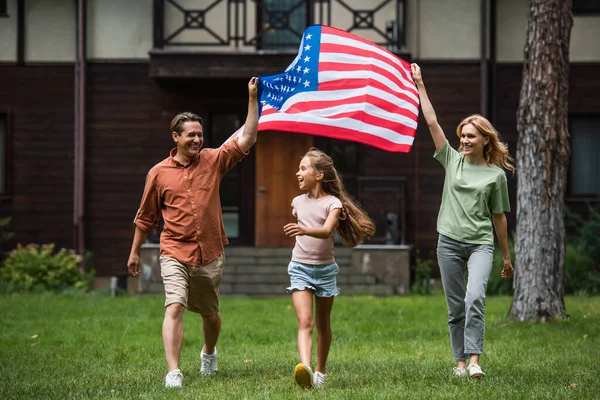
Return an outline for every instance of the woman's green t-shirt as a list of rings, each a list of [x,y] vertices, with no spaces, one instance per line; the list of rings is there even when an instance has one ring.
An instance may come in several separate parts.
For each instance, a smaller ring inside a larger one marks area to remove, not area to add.
[[[445,167],[445,179],[442,196],[442,201],[437,220],[437,229],[439,233],[461,242],[477,244],[494,244],[492,221],[491,218],[492,214],[499,214],[510,211],[510,206],[506,175],[503,169],[493,164],[486,166],[477,166],[469,161],[446,142],[439,152],[435,152],[434,157]]]

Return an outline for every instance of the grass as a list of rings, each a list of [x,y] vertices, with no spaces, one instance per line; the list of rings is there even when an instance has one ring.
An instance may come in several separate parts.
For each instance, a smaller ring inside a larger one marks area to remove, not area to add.
[[[428,297],[338,297],[332,315],[334,338],[328,364],[328,383],[324,390],[304,390],[295,386],[291,372],[297,362],[295,314],[289,298],[264,299],[222,298],[223,329],[219,343],[219,375],[206,379],[199,375],[199,352],[202,345],[200,319],[192,313],[186,313],[184,322],[186,331],[181,366],[184,377],[184,389],[165,389],[162,384],[166,370],[160,333],[163,313],[162,296],[110,298],[97,293],[86,295],[53,294],[0,296],[0,398],[5,399],[165,399],[290,399],[294,398],[357,399],[440,399],[465,397],[487,399],[507,399],[558,398],[588,399],[600,397],[600,297],[568,297],[566,303],[569,319],[541,325],[533,325],[507,321],[505,317],[510,304],[509,297],[494,297],[487,300],[486,351],[481,363],[488,375],[482,380],[451,378],[453,363],[446,324],[445,300],[439,295]]]

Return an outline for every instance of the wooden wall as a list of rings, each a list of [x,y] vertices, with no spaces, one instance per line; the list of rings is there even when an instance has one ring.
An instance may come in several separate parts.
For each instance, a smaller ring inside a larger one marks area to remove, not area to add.
[[[73,243],[73,115],[74,111],[73,100],[74,80],[72,66],[36,66],[20,67],[0,64],[0,113],[11,112],[13,144],[6,144],[12,149],[12,167],[6,172],[12,175],[12,193],[0,201],[0,216],[12,216],[12,223],[9,229],[16,234],[14,242],[29,243],[54,243],[60,247],[72,247]]]
[[[139,204],[146,173],[153,165],[166,157],[172,145],[168,127],[171,118],[179,111],[188,110],[202,114],[208,109],[224,112],[240,111],[245,114],[247,90],[245,80],[154,80],[148,77],[148,63],[93,63],[88,66],[86,193],[86,245],[93,253],[98,276],[124,275],[133,232],[132,221]],[[73,66],[18,66],[0,65],[0,113],[10,109],[13,117],[13,195],[0,203],[0,216],[13,216],[12,228],[19,242],[55,243],[59,246],[72,247],[73,164]],[[443,181],[443,169],[432,157],[434,148],[425,123],[421,119],[413,150],[408,154],[387,153],[367,146],[359,146],[360,174],[372,176],[407,176],[408,242],[421,249],[421,256],[433,256],[437,238],[436,223]],[[463,117],[479,111],[479,65],[474,63],[442,63],[422,62],[425,82],[440,122],[453,146],[459,145],[454,129]],[[516,154],[516,115],[521,77],[521,65],[499,65],[497,89],[497,127],[508,143],[512,154]],[[600,64],[572,65],[570,100],[571,112],[600,113]],[[516,181],[508,174],[512,206],[515,211]],[[509,230],[515,230],[515,212],[509,214]]]

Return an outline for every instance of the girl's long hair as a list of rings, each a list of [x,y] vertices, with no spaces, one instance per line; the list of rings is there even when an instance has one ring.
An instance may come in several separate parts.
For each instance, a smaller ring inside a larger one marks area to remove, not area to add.
[[[508,151],[508,145],[500,141],[500,138],[498,133],[489,121],[484,117],[478,114],[474,114],[462,120],[458,126],[456,131],[459,138],[461,137],[462,130],[465,125],[472,124],[479,132],[483,137],[490,139],[483,149],[485,161],[489,164],[494,164],[501,168],[507,169],[514,173],[516,169],[514,165],[514,160],[510,155]],[[459,152],[462,152],[462,145],[459,149]]]
[[[353,247],[363,242],[368,237],[372,236],[375,232],[375,224],[347,192],[339,175],[333,164],[333,160],[325,153],[313,147],[304,155],[310,159],[312,166],[316,172],[323,172],[323,178],[321,182],[322,189],[326,194],[334,196],[340,200],[343,206],[341,216],[335,231],[339,234],[342,244],[346,247]]]

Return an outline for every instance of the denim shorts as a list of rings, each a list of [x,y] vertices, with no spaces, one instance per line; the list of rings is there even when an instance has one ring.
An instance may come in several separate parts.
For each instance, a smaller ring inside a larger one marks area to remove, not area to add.
[[[310,290],[314,292],[317,297],[328,297],[337,296],[340,292],[337,286],[336,278],[339,272],[339,267],[336,263],[321,265],[314,265],[291,261],[288,266],[288,273],[290,276],[290,287],[287,288],[287,292],[291,294],[294,289],[299,290]]]

